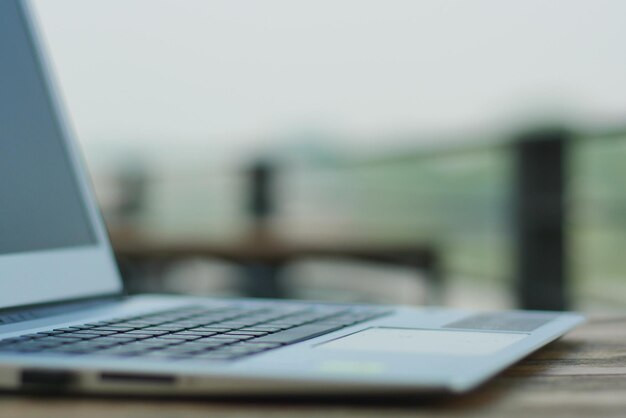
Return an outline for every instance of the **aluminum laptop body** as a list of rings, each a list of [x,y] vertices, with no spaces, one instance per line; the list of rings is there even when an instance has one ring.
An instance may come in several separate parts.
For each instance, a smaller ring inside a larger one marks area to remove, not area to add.
[[[421,392],[461,392],[470,390],[530,353],[561,336],[584,319],[578,314],[543,312],[470,312],[452,309],[397,306],[363,306],[271,300],[218,299],[152,295],[125,297],[104,227],[51,78],[30,1],[0,0],[0,390],[59,390],[78,393],[101,393],[187,395],[272,395],[403,394]]]

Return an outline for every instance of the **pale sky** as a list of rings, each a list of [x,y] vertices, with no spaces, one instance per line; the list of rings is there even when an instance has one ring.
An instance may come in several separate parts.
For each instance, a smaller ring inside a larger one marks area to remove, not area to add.
[[[546,111],[564,115],[578,122],[626,122],[626,1],[575,0],[461,0],[457,1],[341,0],[36,0],[37,9],[78,135],[87,146],[129,144],[160,150],[203,149],[216,159],[238,159],[304,131],[315,130],[342,137],[340,147],[385,148],[379,137],[429,132],[461,132],[466,128],[489,128],[511,120]]]

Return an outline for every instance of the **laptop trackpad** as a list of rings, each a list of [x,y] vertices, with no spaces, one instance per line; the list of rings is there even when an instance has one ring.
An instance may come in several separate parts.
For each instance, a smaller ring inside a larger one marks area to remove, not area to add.
[[[528,334],[520,333],[446,330],[398,328],[377,327],[368,329],[321,344],[316,348],[323,349],[394,353],[475,356],[492,354],[528,336]]]

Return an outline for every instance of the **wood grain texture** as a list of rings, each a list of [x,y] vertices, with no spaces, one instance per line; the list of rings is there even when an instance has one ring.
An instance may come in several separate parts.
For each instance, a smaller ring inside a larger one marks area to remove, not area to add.
[[[137,417],[156,418],[193,417],[298,417],[314,417],[327,418],[356,416],[361,417],[618,417],[626,417],[626,315],[620,316],[596,317],[570,334],[546,347],[470,394],[454,397],[374,400],[368,399],[304,400],[189,400],[171,400],[115,398],[39,397],[10,394],[0,394],[0,418],[46,417],[51,418],[86,417],[91,418]]]

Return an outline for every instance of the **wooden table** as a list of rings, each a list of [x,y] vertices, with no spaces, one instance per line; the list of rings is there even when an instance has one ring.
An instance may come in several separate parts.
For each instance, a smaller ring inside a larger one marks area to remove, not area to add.
[[[0,394],[0,418],[46,417],[51,418],[86,417],[91,418],[140,417],[152,418],[197,417],[316,417],[329,418],[349,416],[370,417],[604,417],[626,417],[626,314],[595,318],[563,338],[531,356],[481,388],[467,395],[454,397],[377,400],[290,400],[272,401],[250,400],[165,400],[110,398],[51,398]]]

